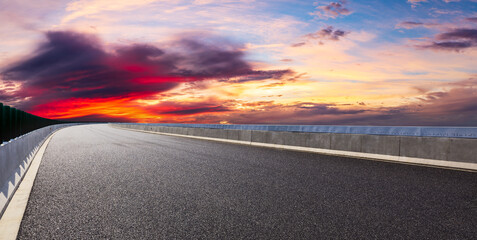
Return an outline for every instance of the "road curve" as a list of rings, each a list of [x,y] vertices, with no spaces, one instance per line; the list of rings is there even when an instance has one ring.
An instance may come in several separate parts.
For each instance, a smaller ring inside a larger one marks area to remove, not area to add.
[[[477,173],[466,172],[314,154],[143,133],[113,128],[106,125],[85,125],[66,128],[57,132],[46,149],[18,235],[19,239],[215,239],[449,239],[476,239],[477,229]]]

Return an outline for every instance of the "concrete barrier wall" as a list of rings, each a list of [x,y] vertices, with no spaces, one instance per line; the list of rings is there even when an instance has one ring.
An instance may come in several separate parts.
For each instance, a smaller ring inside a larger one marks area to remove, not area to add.
[[[139,124],[110,124],[117,127],[149,131],[193,136],[226,139],[245,142],[284,145],[302,147],[361,153],[413,158],[428,159],[477,164],[477,138],[464,138],[465,132],[457,138],[447,137],[425,137],[360,134],[330,133],[278,131],[246,130],[187,127],[174,127],[157,125]]]
[[[46,138],[56,130],[77,124],[57,124],[38,129],[4,143],[0,144],[0,216],[2,215],[5,208],[21,180],[36,152]]]
[[[236,130],[270,131],[279,132],[293,132],[316,133],[329,133],[352,134],[380,135],[397,136],[431,137],[469,138],[477,138],[477,127],[421,127],[399,126],[337,126],[315,125],[261,125],[245,124],[241,125],[229,124],[183,124],[161,123],[155,124],[137,124],[140,125],[145,125],[157,127],[174,127],[197,128],[213,129]]]

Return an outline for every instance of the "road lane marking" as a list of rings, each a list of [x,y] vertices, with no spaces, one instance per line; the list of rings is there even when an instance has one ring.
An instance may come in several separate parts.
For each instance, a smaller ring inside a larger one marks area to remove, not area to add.
[[[217,138],[206,137],[159,132],[113,126],[109,125],[109,126],[114,128],[133,131],[156,134],[189,138],[215,141],[233,143],[247,145],[282,149],[323,154],[325,155],[342,156],[370,160],[398,163],[404,164],[447,169],[471,172],[477,172],[477,163],[472,163],[460,162],[440,160],[417,158],[401,156],[397,156],[378,154],[337,150],[316,148],[305,147],[286,145],[275,144],[236,140]]]
[[[16,239],[21,223],[36,176],[44,153],[48,144],[53,136],[57,131],[55,131],[45,140],[39,149],[36,153],[25,175],[18,188],[14,194],[3,215],[0,220],[0,240],[12,240]]]

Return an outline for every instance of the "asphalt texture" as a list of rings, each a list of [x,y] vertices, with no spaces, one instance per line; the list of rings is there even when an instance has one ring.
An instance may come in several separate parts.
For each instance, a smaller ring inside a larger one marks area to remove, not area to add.
[[[176,137],[122,130],[103,125],[85,125],[66,128],[57,132],[46,149],[19,232],[18,239],[477,239],[477,173],[348,158]]]

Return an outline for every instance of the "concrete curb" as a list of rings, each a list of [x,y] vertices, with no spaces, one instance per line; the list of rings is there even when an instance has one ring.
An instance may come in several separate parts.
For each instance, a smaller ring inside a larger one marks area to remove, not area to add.
[[[471,172],[477,171],[477,163],[472,163],[460,162],[419,158],[378,154],[358,152],[338,150],[327,149],[296,146],[277,144],[265,143],[248,141],[227,139],[212,137],[207,137],[188,135],[172,133],[168,133],[144,130],[120,127],[116,125],[110,124],[111,127],[126,130],[141,132],[164,135],[190,138],[195,139],[207,140],[231,143],[255,146],[266,147],[290,150],[309,152],[323,154],[327,155],[342,156],[364,159],[373,160],[384,161],[408,164],[451,169],[456,170],[473,171]]]

